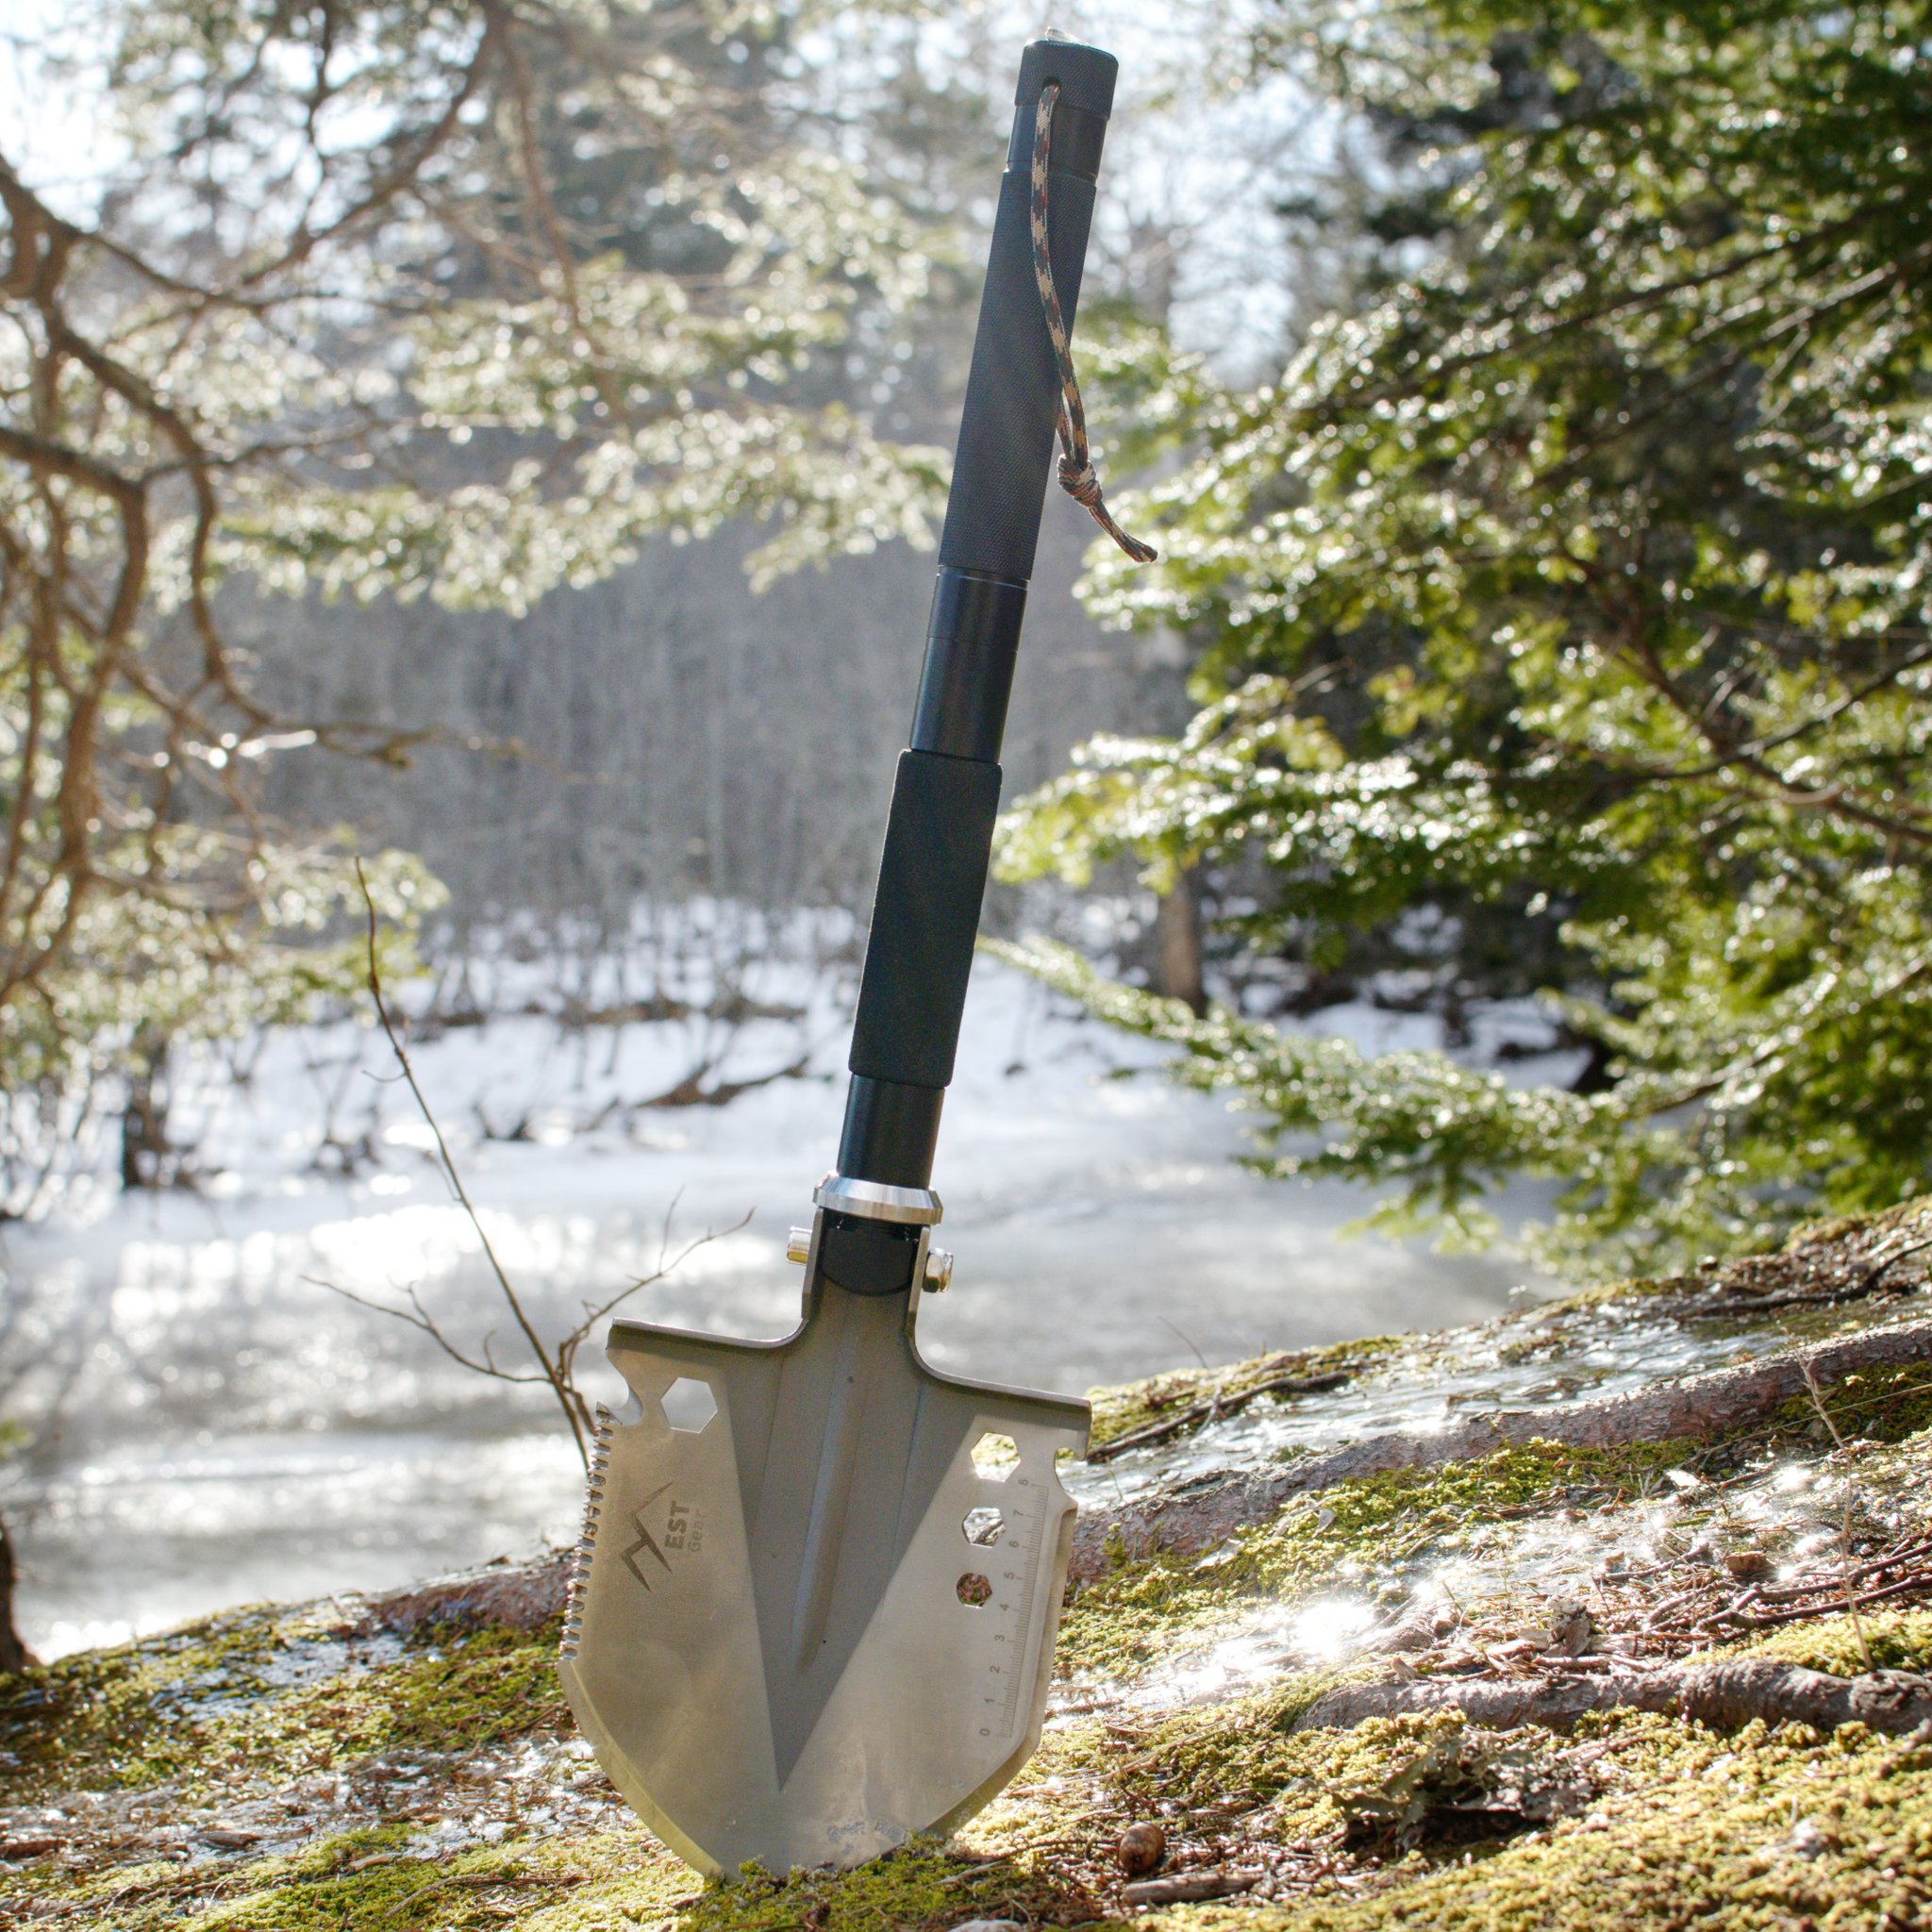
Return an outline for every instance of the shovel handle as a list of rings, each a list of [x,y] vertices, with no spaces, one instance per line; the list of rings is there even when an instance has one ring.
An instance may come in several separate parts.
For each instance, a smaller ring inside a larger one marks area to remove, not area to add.
[[[1021,61],[1013,132],[1002,184],[965,399],[911,741],[898,762],[848,1063],[852,1074],[837,1174],[890,1191],[927,1189],[944,1090],[951,1080],[1000,792],[999,753],[1055,439],[1059,380],[1032,261],[1030,174],[1036,115],[1044,88],[1058,83],[1050,146],[1049,252],[1063,314],[1073,325],[1118,63],[1101,49],[1050,38],[1029,43]]]

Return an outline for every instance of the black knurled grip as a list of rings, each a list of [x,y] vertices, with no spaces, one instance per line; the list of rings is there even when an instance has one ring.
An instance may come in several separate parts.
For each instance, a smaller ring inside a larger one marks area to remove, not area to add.
[[[900,758],[881,863],[849,1063],[851,1073],[869,1079],[943,1089],[951,1079],[988,868],[1001,778],[999,766],[909,750]]]

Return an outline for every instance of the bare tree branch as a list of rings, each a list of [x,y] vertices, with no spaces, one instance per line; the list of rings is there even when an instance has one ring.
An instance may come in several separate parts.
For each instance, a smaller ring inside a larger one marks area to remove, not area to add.
[[[378,916],[359,858],[355,864],[367,915],[368,986],[381,1029],[433,1141],[445,1180],[475,1233],[503,1298],[541,1369],[543,1378],[556,1395],[581,1459],[588,1465],[589,1456],[583,1406],[533,1326],[461,1179],[439,1123],[418,1081],[384,997],[378,946]]]
[[[439,1169],[476,1236],[502,1298],[537,1363],[537,1372],[521,1374],[501,1368],[493,1357],[491,1336],[484,1339],[480,1359],[457,1346],[427,1309],[413,1284],[405,1290],[408,1307],[379,1301],[318,1277],[304,1277],[342,1297],[425,1333],[446,1355],[472,1372],[504,1382],[549,1387],[563,1414],[581,1460],[589,1465],[589,1438],[594,1427],[591,1407],[575,1380],[576,1355],[597,1324],[642,1289],[653,1286],[721,1234],[711,1229],[691,1240],[667,1262],[670,1223],[675,1201],[667,1211],[658,1267],[651,1274],[636,1278],[601,1304],[584,1303],[584,1318],[553,1343],[543,1341],[499,1257],[459,1173],[439,1122],[419,1081],[386,997],[380,967],[378,914],[359,858],[355,866],[366,911],[367,984],[381,1029],[399,1071],[433,1140]],[[746,1225],[751,1216],[748,1212],[727,1234]]]

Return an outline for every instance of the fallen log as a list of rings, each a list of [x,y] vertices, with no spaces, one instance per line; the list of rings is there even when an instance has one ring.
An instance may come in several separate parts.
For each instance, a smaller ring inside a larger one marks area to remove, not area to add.
[[[358,1633],[408,1635],[426,1625],[444,1623],[533,1630],[563,1611],[570,1572],[567,1554],[561,1553],[529,1563],[502,1562],[428,1581],[366,1601],[355,1622]]]
[[[1354,1478],[1468,1459],[1540,1440],[1582,1449],[1607,1449],[1681,1438],[1708,1441],[1765,1422],[1787,1403],[1806,1395],[1808,1378],[1826,1389],[1859,1372],[1932,1360],[1932,1320],[1788,1348],[1759,1359],[1594,1402],[1550,1408],[1495,1412],[1467,1419],[1433,1433],[1398,1433],[1375,1437],[1267,1473],[1210,1472],[1110,1509],[1082,1513],[1074,1532],[1070,1579],[1085,1583],[1105,1574],[1119,1555],[1137,1559],[1160,1552],[1192,1556],[1212,1549],[1239,1531],[1271,1521],[1291,1498]]]
[[[1757,1719],[1769,1725],[1799,1722],[1826,1732],[1855,1721],[1888,1735],[1906,1735],[1932,1723],[1932,1676],[1883,1670],[1846,1679],[1771,1658],[1743,1657],[1640,1671],[1538,1679],[1416,1679],[1345,1686],[1319,1696],[1296,1720],[1291,1730],[1350,1729],[1372,1718],[1457,1710],[1484,1728],[1506,1729],[1530,1724],[1564,1731],[1588,1713],[1622,1707],[1674,1715],[1721,1731],[1734,1731]]]

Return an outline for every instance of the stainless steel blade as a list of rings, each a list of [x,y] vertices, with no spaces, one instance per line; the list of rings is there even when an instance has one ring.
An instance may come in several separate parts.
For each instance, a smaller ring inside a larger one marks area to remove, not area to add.
[[[919,1296],[850,1294],[808,1265],[806,1319],[784,1341],[752,1344],[629,1323],[613,1324],[608,1353],[634,1393],[637,1415],[603,1424],[559,1671],[570,1704],[607,1773],[641,1818],[688,1861],[713,1874],[754,1860],[776,1875],[800,1866],[854,1864],[975,1812],[1013,1775],[1038,1744],[1074,1513],[1055,1471],[1057,1454],[1084,1449],[1090,1415],[1083,1402],[947,1378],[919,1358],[912,1333]]]

